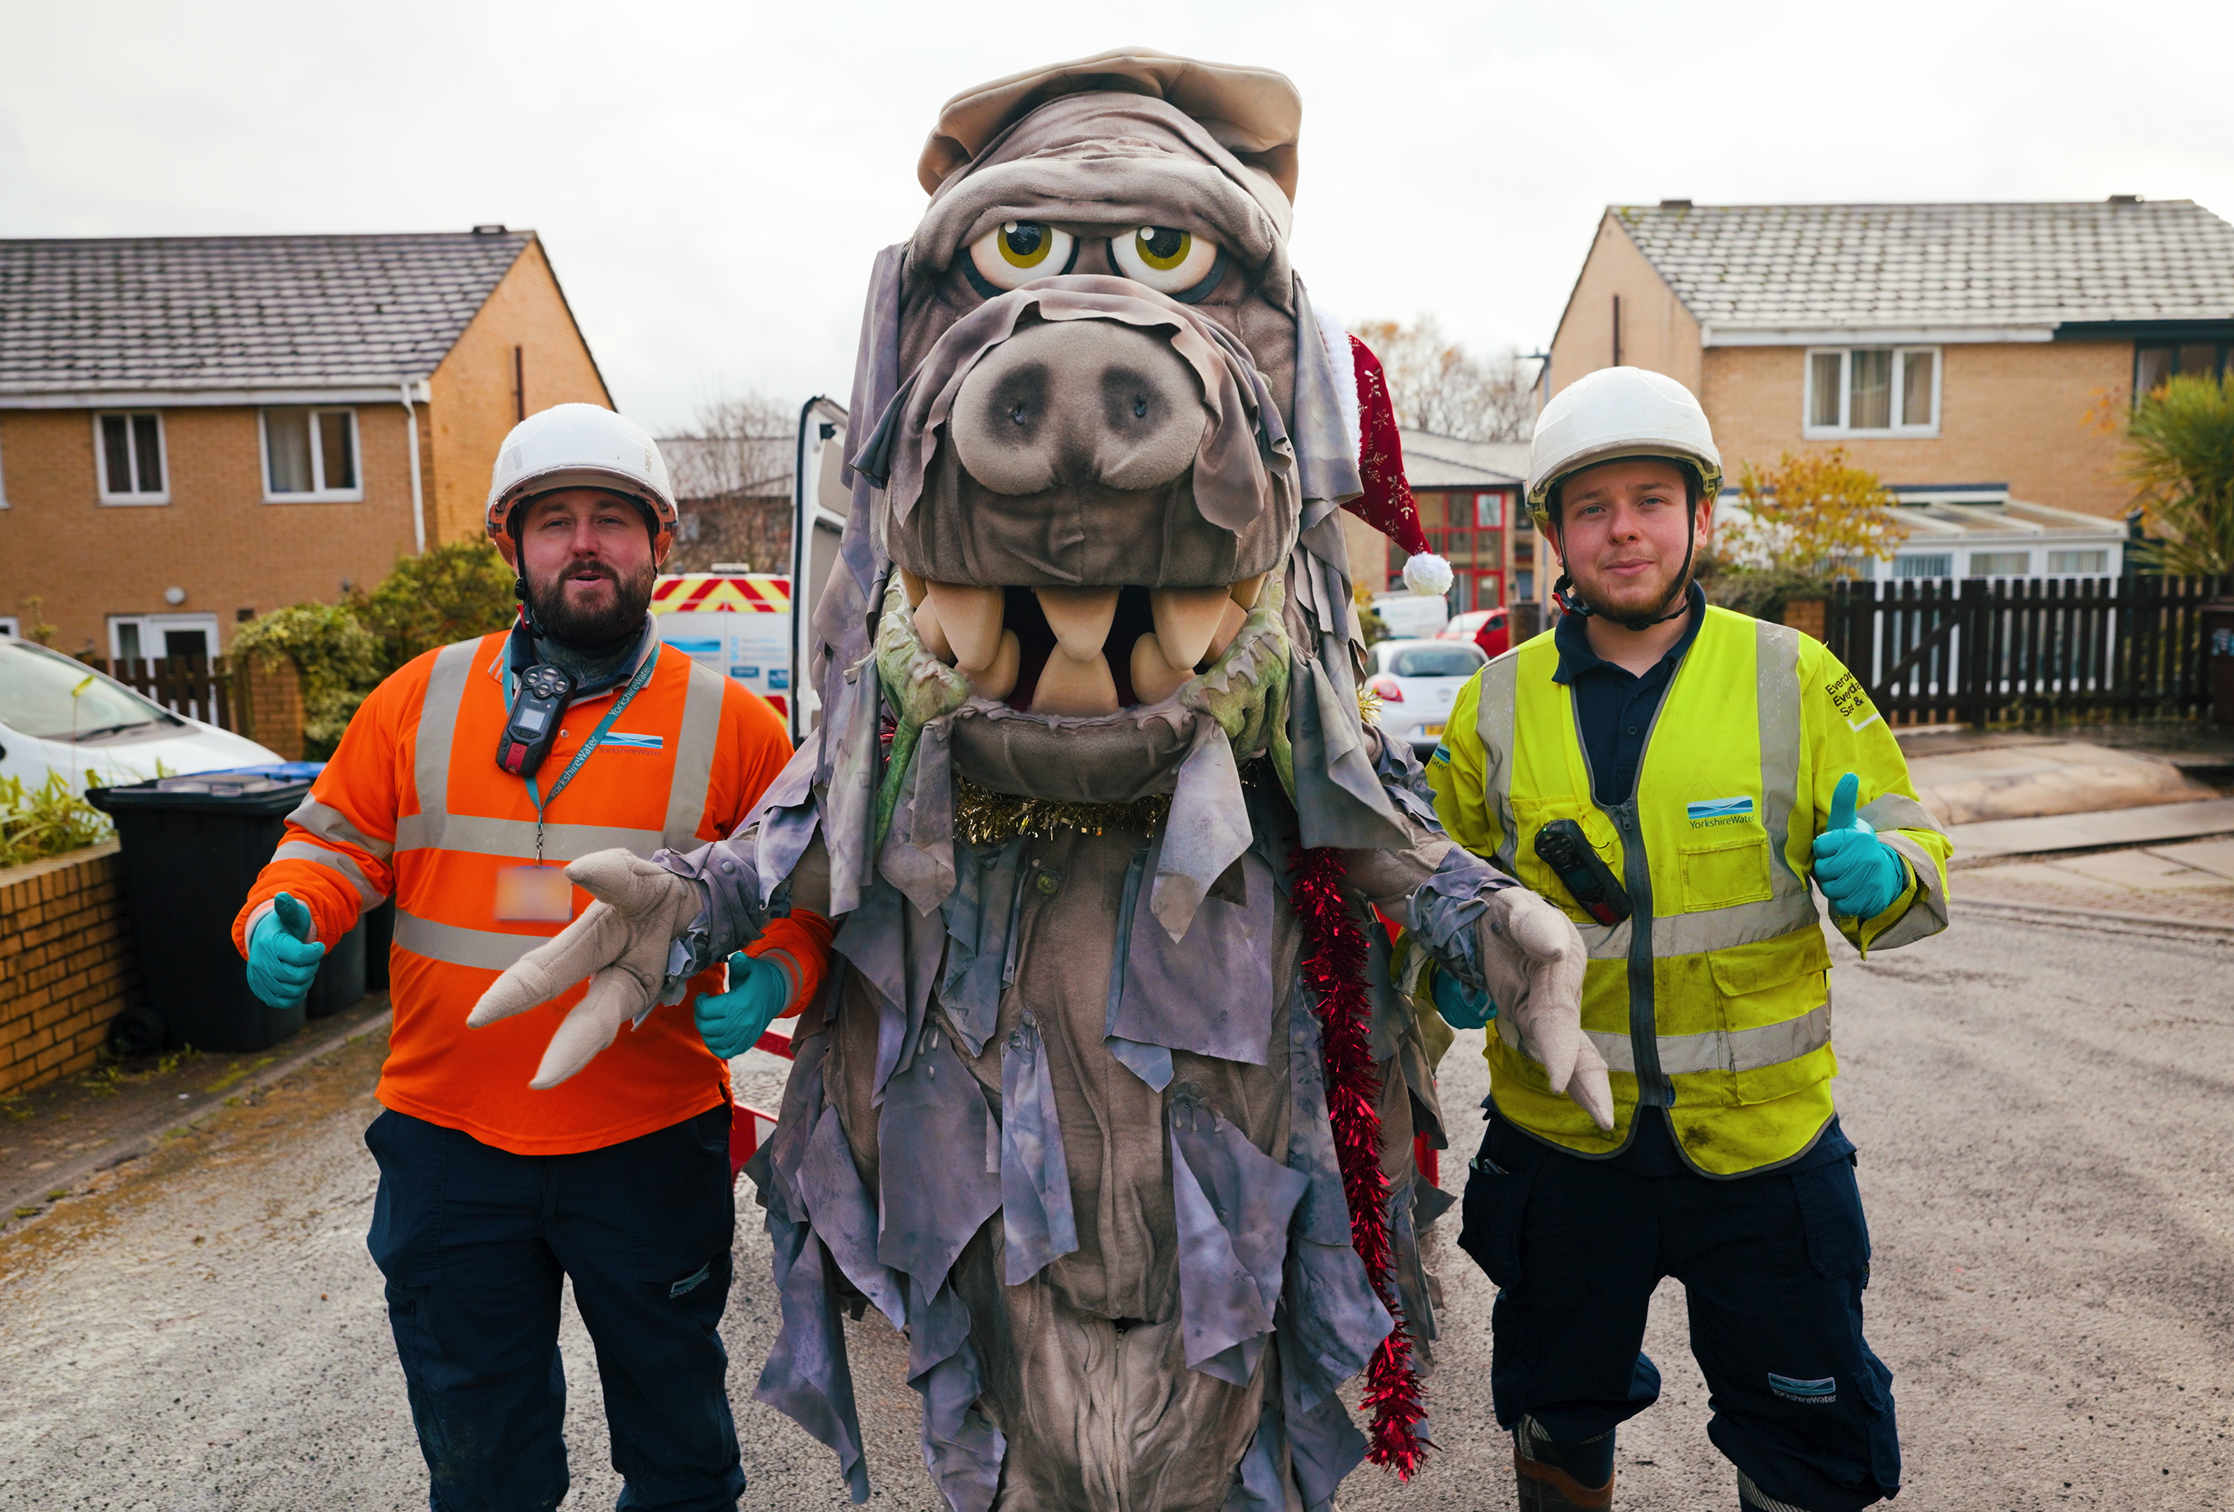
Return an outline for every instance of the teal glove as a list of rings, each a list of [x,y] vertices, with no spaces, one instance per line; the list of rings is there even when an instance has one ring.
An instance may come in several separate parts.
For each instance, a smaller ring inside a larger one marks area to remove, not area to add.
[[[1496,1005],[1487,992],[1468,989],[1456,977],[1438,967],[1432,967],[1431,991],[1437,1010],[1446,1023],[1456,1029],[1481,1029],[1496,1016]]]
[[[775,962],[736,953],[728,961],[730,988],[726,993],[701,995],[695,1005],[695,1020],[706,1046],[724,1060],[747,1052],[789,1004],[792,984],[788,973]]]
[[[274,909],[258,920],[250,935],[247,974],[249,985],[259,999],[276,1008],[289,1008],[306,997],[327,947],[313,938],[313,923],[306,907],[285,891],[276,895]]]
[[[1879,838],[1870,824],[1855,814],[1859,777],[1850,771],[1839,780],[1824,831],[1813,840],[1813,876],[1835,913],[1858,919],[1872,918],[1888,910],[1907,888],[1910,874],[1903,859]]]

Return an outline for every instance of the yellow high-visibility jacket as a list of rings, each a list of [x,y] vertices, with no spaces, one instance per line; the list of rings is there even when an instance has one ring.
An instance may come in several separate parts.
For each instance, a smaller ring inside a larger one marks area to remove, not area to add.
[[[1809,885],[1813,844],[1843,773],[1859,774],[1859,812],[1909,865],[1910,886],[1881,916],[1833,921],[1859,949],[1890,948],[1936,933],[1947,925],[1945,864],[1953,847],[1919,803],[1898,744],[1859,683],[1821,643],[1786,627],[1712,607],[1662,699],[1629,801],[1611,809],[1597,805],[1570,688],[1554,680],[1560,657],[1549,631],[1494,660],[1461,690],[1427,774],[1450,837],[1566,910],[1589,947],[1582,1025],[1610,1066],[1616,1128],[1605,1134],[1565,1095],[1554,1095],[1509,1014],[1497,1017],[1486,1047],[1498,1111],[1530,1134],[1589,1157],[1625,1149],[1640,1099],[1667,1106],[1678,1148],[1697,1171],[1735,1177],[1794,1159],[1810,1147],[1833,1115],[1829,957]],[[1633,917],[1612,927],[1595,923],[1533,849],[1538,830],[1557,819],[1574,819],[1630,895]]]

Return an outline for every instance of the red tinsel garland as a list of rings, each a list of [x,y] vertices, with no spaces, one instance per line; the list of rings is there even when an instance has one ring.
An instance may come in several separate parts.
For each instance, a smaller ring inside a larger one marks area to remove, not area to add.
[[[1353,1245],[1394,1325],[1369,1362],[1364,1403],[1371,1413],[1368,1459],[1408,1480],[1423,1462],[1429,1443],[1419,1435],[1425,1412],[1407,1324],[1396,1291],[1387,1219],[1389,1184],[1381,1165],[1381,1126],[1378,1108],[1381,1077],[1369,1049],[1369,1010],[1364,979],[1369,947],[1341,891],[1346,872],[1338,851],[1331,848],[1299,849],[1293,859],[1292,901],[1305,933],[1304,975],[1318,1005],[1330,1121],[1350,1215]]]

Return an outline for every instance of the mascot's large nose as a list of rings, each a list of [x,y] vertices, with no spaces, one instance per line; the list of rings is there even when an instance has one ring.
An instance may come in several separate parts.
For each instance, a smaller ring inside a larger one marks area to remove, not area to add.
[[[1031,496],[1061,483],[1094,484],[1129,491],[1153,488],[1178,477],[1194,462],[1208,418],[1191,371],[1163,338],[1140,329],[1108,320],[1072,320],[1028,325],[979,360],[956,397],[949,429],[958,460],[979,483],[1000,494]]]

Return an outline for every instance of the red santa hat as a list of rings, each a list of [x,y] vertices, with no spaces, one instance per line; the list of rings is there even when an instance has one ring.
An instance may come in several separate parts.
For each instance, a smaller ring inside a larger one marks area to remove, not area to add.
[[[1346,429],[1357,448],[1363,493],[1342,506],[1380,531],[1408,553],[1402,575],[1406,585],[1415,595],[1443,596],[1453,583],[1449,562],[1431,551],[1403,469],[1400,438],[1384,372],[1372,351],[1322,314],[1321,327],[1334,371]]]

